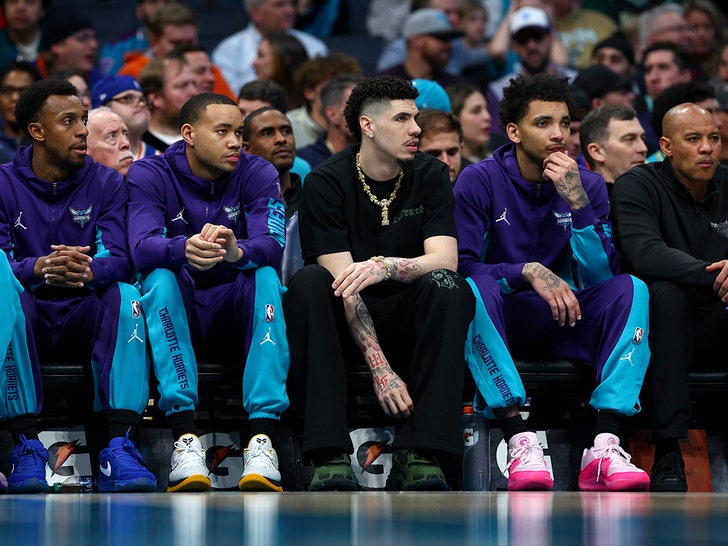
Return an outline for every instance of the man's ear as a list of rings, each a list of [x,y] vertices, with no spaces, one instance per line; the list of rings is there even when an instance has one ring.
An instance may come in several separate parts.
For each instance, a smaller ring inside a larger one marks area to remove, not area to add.
[[[33,141],[37,141],[40,142],[44,141],[44,134],[42,126],[39,122],[33,122],[28,125],[28,129],[31,137]]]
[[[597,142],[592,142],[587,145],[587,150],[589,154],[595,161],[604,162],[605,160],[605,156],[601,146]]]
[[[666,157],[672,157],[672,152],[671,150],[672,146],[672,142],[670,138],[662,136],[659,141],[660,148],[665,156]]]
[[[521,139],[519,130],[517,124],[513,123],[509,123],[506,127],[506,134],[509,139],[510,140],[515,143],[520,143]]]
[[[180,130],[182,137],[185,141],[188,146],[194,147],[194,143],[195,133],[194,129],[192,125],[187,123],[182,126]]]

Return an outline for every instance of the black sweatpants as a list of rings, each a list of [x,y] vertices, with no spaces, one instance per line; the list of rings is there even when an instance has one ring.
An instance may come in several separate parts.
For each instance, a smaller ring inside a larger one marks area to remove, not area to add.
[[[657,281],[649,284],[650,300],[650,331],[649,338],[651,357],[649,370],[655,416],[653,430],[654,440],[686,438],[691,414],[691,401],[688,386],[688,375],[692,365],[707,368],[726,365],[725,356],[728,349],[728,310],[715,293],[699,292],[689,287],[666,281]]]
[[[474,297],[468,283],[453,271],[436,270],[409,284],[398,284],[396,292],[385,296],[363,293],[362,297],[372,318],[381,347],[392,368],[405,382],[415,407],[410,418],[403,420],[394,444],[396,448],[429,449],[458,454],[461,449],[464,366],[464,345],[467,329],[474,313]],[[347,385],[347,367],[364,362],[349,333],[345,320],[342,300],[334,295],[331,286],[334,279],[326,269],[316,264],[300,269],[292,279],[284,299],[284,305],[291,356],[289,383],[292,399],[297,401],[296,390],[305,384],[304,454],[318,448],[337,448],[352,454],[353,448],[346,421]]]

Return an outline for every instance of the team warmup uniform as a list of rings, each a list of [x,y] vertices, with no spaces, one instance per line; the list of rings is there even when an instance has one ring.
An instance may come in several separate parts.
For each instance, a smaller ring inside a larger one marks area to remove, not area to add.
[[[6,255],[15,280],[4,278],[1,282],[9,288],[2,291],[15,309],[14,319],[0,322],[0,340],[7,349],[0,379],[0,414],[6,419],[40,412],[42,404],[42,385],[38,359],[90,359],[96,386],[94,409],[126,412],[129,426],[135,425],[148,400],[149,364],[146,354],[147,343],[138,290],[131,285],[132,269],[126,238],[126,213],[127,191],[122,178],[116,171],[97,164],[87,157],[83,168],[72,172],[66,180],[52,183],[36,177],[31,168],[32,146],[19,149],[13,162],[0,166],[0,248]],[[63,288],[48,286],[33,271],[37,258],[50,254],[52,244],[91,246],[93,280],[82,288]],[[4,261],[0,276],[7,277]]]
[[[475,408],[494,418],[492,409],[523,404],[525,394],[511,355],[546,358],[557,357],[582,361],[596,367],[597,385],[589,402],[596,410],[611,410],[624,415],[632,415],[641,410],[638,397],[650,355],[648,344],[648,293],[643,282],[629,275],[619,274],[619,258],[612,245],[607,190],[602,177],[580,167],[578,172],[590,202],[580,210],[572,211],[551,182],[533,183],[521,178],[513,143],[496,149],[492,157],[466,168],[461,174],[455,187],[456,210],[455,215],[459,238],[459,272],[470,280],[476,293],[476,318],[469,333],[468,362],[479,390]],[[537,261],[570,284],[579,302],[583,318],[573,327],[561,326],[553,319],[550,307],[522,276],[523,265]]]
[[[159,407],[168,414],[194,410],[198,397],[196,349],[199,355],[234,364],[246,363],[243,378],[243,405],[250,418],[278,419],[287,406],[286,379],[289,365],[288,346],[281,302],[282,289],[278,275],[285,239],[285,210],[280,198],[277,172],[269,163],[255,156],[242,153],[236,170],[213,181],[193,176],[186,158],[184,140],[172,145],[162,154],[134,162],[128,174],[129,193],[129,238],[132,258],[140,274],[141,291],[155,373],[159,382],[160,398]],[[185,255],[185,241],[200,232],[207,222],[233,229],[244,255],[238,263],[221,262],[205,272],[189,266]]]
[[[677,176],[669,159],[663,162],[636,166],[619,178],[613,193],[615,239],[627,265],[648,284],[650,293],[650,344],[653,358],[651,368],[655,414],[653,433],[656,440],[685,438],[692,410],[687,376],[692,362],[708,364],[722,362],[728,348],[728,310],[712,287],[719,272],[704,269],[711,263],[728,258],[728,167],[718,165],[704,198],[698,203]]]
[[[315,264],[318,256],[350,251],[354,262],[365,261],[374,256],[415,258],[424,254],[424,240],[437,236],[456,236],[453,214],[453,199],[446,165],[420,152],[405,167],[401,187],[389,208],[389,225],[382,227],[382,209],[372,203],[357,179],[355,160],[359,147],[355,146],[334,155],[310,173],[306,180],[299,211],[301,243],[306,266],[294,275],[284,301],[291,349],[291,388],[305,389],[303,452],[309,454],[316,449],[336,449],[346,453],[354,451],[347,425],[347,370],[355,362],[364,363],[361,353],[351,338],[345,318],[342,298],[335,296],[331,286],[334,279],[327,269]],[[450,453],[460,453],[464,368],[463,342],[473,311],[473,296],[464,279],[452,271],[437,269],[408,284],[392,279],[367,287],[360,294],[371,316],[381,348],[391,367],[405,382],[414,403],[413,415],[401,422],[394,444],[395,449],[430,449]],[[381,199],[390,195],[395,181],[377,182],[366,177],[372,193]]]

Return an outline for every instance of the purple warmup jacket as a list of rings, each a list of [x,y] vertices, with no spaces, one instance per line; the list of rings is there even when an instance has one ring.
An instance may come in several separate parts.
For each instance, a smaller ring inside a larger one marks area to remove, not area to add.
[[[43,283],[43,279],[34,275],[33,270],[38,257],[51,254],[51,244],[60,244],[91,247],[93,280],[88,286],[94,289],[103,289],[116,282],[130,282],[132,271],[126,237],[126,212],[127,190],[120,173],[94,162],[87,155],[84,167],[71,173],[66,180],[52,183],[37,177],[31,169],[32,145],[18,150],[13,161],[0,166],[0,248],[8,255],[14,274],[25,287],[34,288]]]
[[[142,159],[133,163],[128,174],[129,196],[128,236],[133,261],[140,273],[147,274],[158,268],[176,269],[187,265],[184,248],[187,238],[199,233],[206,223],[223,225],[233,230],[244,253],[243,258],[231,267],[216,267],[203,272],[190,267],[188,271],[200,285],[206,286],[234,280],[237,270],[268,266],[279,269],[285,240],[285,211],[283,202],[279,197],[279,180],[277,172],[270,163],[256,156],[242,153],[235,171],[214,180],[198,178],[192,174],[186,157],[184,141],[179,141],[168,148],[163,154]]]
[[[488,274],[496,279],[504,293],[530,288],[530,284],[522,278],[522,267],[529,262],[539,262],[569,283],[573,289],[594,285],[619,273],[619,257],[612,244],[606,184],[600,175],[579,167],[582,184],[589,198],[589,205],[577,211],[571,211],[567,203],[559,196],[552,182],[534,183],[521,178],[513,144],[507,144],[495,150],[492,157],[465,168],[459,177],[455,187],[459,256],[459,271],[463,276],[476,278],[480,274]]]

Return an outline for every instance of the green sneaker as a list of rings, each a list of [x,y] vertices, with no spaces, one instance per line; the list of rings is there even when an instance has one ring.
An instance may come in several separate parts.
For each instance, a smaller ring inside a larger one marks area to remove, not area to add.
[[[420,456],[414,451],[403,449],[396,449],[392,457],[392,467],[386,485],[386,490],[411,491],[448,491],[449,487],[439,466],[432,461]]]
[[[329,460],[322,464],[314,467],[313,476],[311,483],[309,487],[309,491],[357,491],[358,488],[351,465],[350,455],[343,453],[338,456]]]

